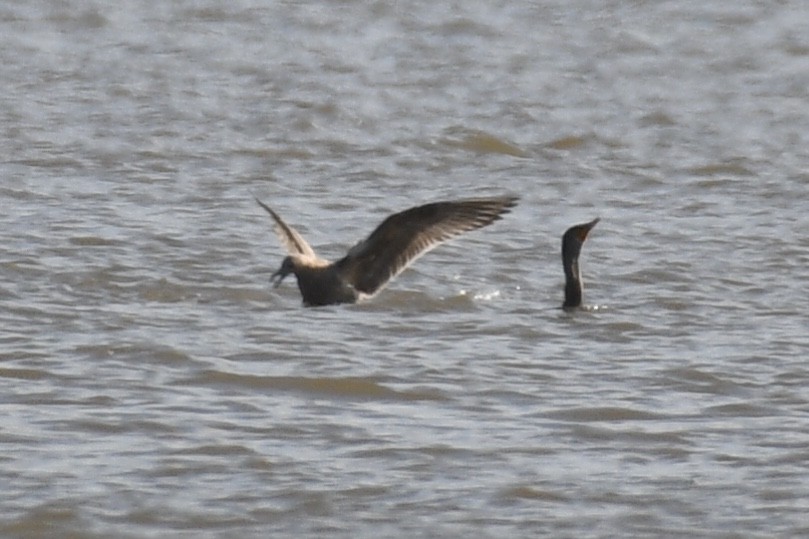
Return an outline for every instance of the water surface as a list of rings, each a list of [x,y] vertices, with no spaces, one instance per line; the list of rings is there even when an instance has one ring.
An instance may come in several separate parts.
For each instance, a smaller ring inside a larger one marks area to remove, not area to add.
[[[807,337],[809,110],[809,10],[800,2],[411,2],[407,6],[376,2],[103,2],[72,0],[61,2],[13,2],[0,9],[0,204],[0,387],[3,498],[0,535],[11,537],[314,537],[795,537],[807,534],[809,411]],[[257,194],[297,227],[324,256],[335,258],[393,211],[439,198],[519,193],[523,201],[506,219],[431,252],[366,305],[303,309],[293,282],[272,290],[268,280],[284,255],[266,216],[251,198]],[[559,237],[568,226],[601,216],[581,255],[590,311],[563,312]]]

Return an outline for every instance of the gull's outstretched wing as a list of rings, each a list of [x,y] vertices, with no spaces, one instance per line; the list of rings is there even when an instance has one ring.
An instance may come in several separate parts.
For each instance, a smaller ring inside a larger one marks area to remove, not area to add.
[[[341,278],[361,293],[368,296],[375,294],[419,257],[442,243],[466,232],[486,226],[498,220],[517,203],[518,197],[504,197],[438,202],[415,207],[390,216],[386,219],[364,240],[353,247],[344,258],[334,264]]]
[[[315,253],[311,247],[301,235],[293,228],[285,223],[278,214],[265,204],[255,197],[257,203],[270,214],[274,221],[274,230],[279,239],[287,250],[289,254],[297,254],[315,257]]]

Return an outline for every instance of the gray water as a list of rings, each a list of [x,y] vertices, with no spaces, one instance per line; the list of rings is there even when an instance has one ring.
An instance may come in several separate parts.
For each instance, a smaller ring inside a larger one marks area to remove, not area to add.
[[[809,347],[806,282],[809,277],[809,7],[802,1],[344,2],[25,0],[0,6],[0,485],[0,537],[740,537],[795,537],[809,534]],[[518,193],[522,203],[503,220],[430,252],[365,305],[304,309],[293,280],[274,290],[268,280],[284,254],[253,194],[270,204],[327,257],[337,257],[392,212],[435,199]],[[582,253],[588,311],[562,312],[561,234],[568,226],[601,216]]]

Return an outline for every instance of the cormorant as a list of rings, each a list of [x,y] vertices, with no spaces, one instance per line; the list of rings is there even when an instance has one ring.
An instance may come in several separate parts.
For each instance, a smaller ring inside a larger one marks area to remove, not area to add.
[[[582,299],[583,284],[578,260],[581,249],[591,229],[599,222],[600,218],[597,218],[587,223],[581,224],[569,228],[564,234],[562,238],[562,257],[565,276],[565,300],[563,306],[565,308],[572,308],[581,307]]]

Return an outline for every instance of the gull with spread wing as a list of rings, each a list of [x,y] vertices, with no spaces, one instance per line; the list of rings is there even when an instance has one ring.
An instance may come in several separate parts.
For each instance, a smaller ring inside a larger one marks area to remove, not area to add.
[[[411,208],[389,216],[364,240],[352,247],[344,257],[333,262],[319,258],[303,237],[267,205],[256,198],[257,203],[273,218],[275,231],[288,253],[280,268],[272,275],[276,288],[287,275],[295,274],[305,306],[319,306],[342,303],[353,303],[373,296],[420,256],[444,242],[469,231],[484,227],[500,219],[517,204],[518,197],[506,196],[437,202]]]

